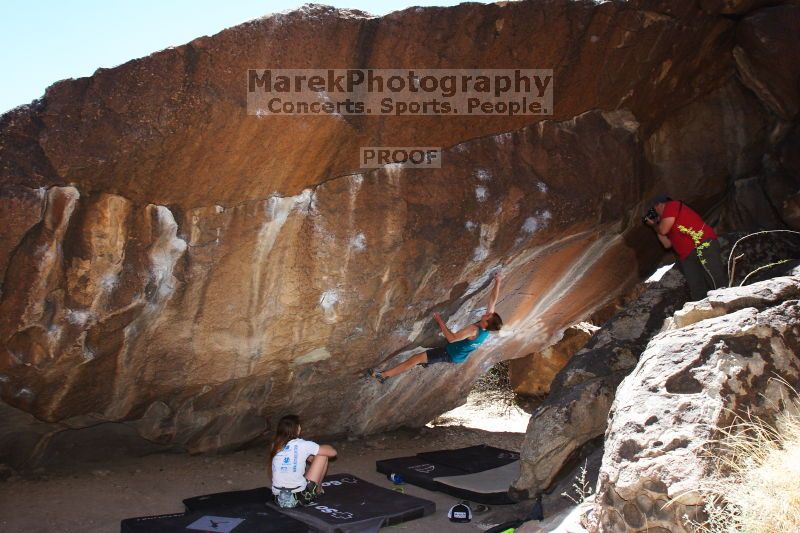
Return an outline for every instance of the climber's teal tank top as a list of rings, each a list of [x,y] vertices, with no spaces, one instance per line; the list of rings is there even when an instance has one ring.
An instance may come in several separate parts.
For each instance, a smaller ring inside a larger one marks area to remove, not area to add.
[[[475,339],[462,339],[462,340],[447,344],[446,349],[453,363],[460,363],[466,360],[472,351],[474,351],[489,335],[489,331],[476,326],[478,330],[478,333]]]

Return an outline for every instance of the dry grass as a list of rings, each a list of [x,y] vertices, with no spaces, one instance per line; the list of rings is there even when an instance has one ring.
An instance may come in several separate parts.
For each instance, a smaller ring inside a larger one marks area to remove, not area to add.
[[[509,365],[508,361],[501,361],[496,364],[476,380],[471,391],[481,393],[491,401],[498,401],[510,406],[514,404],[515,394],[511,385],[509,374]]]
[[[723,437],[712,445],[716,465],[715,473],[700,490],[706,501],[705,510],[709,518],[702,524],[685,519],[695,530],[704,533],[732,532],[775,533],[800,532],[800,398],[794,390],[792,399],[785,402],[785,408],[778,415],[773,424],[754,417],[737,418],[734,424],[723,431]]]
[[[587,475],[588,465],[588,458],[574,479],[572,484],[571,491],[566,491],[561,493],[561,496],[567,498],[572,501],[575,505],[579,505],[588,500],[592,496],[593,490]]]

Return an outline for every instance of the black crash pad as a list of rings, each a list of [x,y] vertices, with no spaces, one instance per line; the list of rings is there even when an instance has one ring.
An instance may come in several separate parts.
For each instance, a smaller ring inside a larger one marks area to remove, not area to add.
[[[241,505],[251,505],[256,502],[268,501],[267,507],[274,512],[279,512],[305,524],[313,530],[331,533],[347,533],[377,531],[381,527],[400,523],[432,514],[435,510],[435,504],[431,501],[399,493],[368,482],[349,474],[334,474],[326,477],[322,484],[325,492],[311,506],[282,509],[273,503],[270,489],[263,487],[255,489],[212,494],[186,499],[184,503],[188,510],[219,513],[228,506]]]
[[[427,461],[437,464],[451,467],[459,470],[463,473],[475,473],[490,469],[497,468],[519,460],[519,453],[487,445],[477,445],[458,449],[423,452],[416,455]]]
[[[394,473],[399,474],[403,477],[406,482],[425,488],[429,490],[437,491],[441,491],[441,484],[435,481],[434,478],[445,476],[452,476],[464,474],[463,470],[440,464],[434,463],[424,459],[417,455],[376,461],[376,468],[378,472],[387,475]]]
[[[184,499],[183,503],[187,511],[203,511],[227,508],[246,505],[264,505],[274,499],[270,488],[266,487],[259,487],[253,489],[216,493]]]
[[[376,462],[376,470],[384,474],[399,473],[409,483],[431,490],[439,491],[458,498],[484,504],[499,505],[515,503],[507,494],[508,485],[502,483],[498,484],[497,478],[509,480],[517,473],[519,453],[486,445],[479,445],[459,449],[425,452],[412,456],[381,460]],[[471,475],[473,479],[466,478]]]
[[[202,511],[141,517],[125,519],[121,523],[121,533],[192,533],[193,531],[223,533],[307,533],[309,529],[307,525],[266,506],[262,503],[258,505],[233,507],[212,512]]]

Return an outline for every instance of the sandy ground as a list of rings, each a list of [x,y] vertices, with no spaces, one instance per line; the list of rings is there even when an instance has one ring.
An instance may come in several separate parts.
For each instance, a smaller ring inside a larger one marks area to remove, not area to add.
[[[119,531],[120,521],[127,517],[183,512],[182,499],[208,493],[252,488],[267,485],[267,449],[259,448],[219,456],[190,456],[183,454],[156,454],[58,465],[0,482],[0,532],[57,533],[63,532],[106,533]],[[483,443],[518,451],[523,442],[528,415],[520,410],[471,396],[467,404],[438,418],[434,425],[418,430],[402,430],[353,441],[333,441],[340,457],[331,465],[330,473],[347,472],[384,487],[393,485],[375,470],[375,460],[415,454],[421,451],[460,447]],[[435,501],[437,509],[434,515],[395,526],[388,529],[415,532],[479,531],[506,520],[527,514],[527,506],[496,506],[488,512],[476,515],[470,524],[452,524],[446,517],[447,510],[458,501],[450,496],[404,484],[405,493]]]

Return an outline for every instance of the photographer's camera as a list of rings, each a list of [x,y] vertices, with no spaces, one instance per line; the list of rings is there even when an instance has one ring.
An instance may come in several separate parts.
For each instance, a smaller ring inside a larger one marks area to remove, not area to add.
[[[657,223],[659,219],[659,216],[654,207],[651,207],[642,218],[642,222],[646,224],[649,221],[647,220]]]

